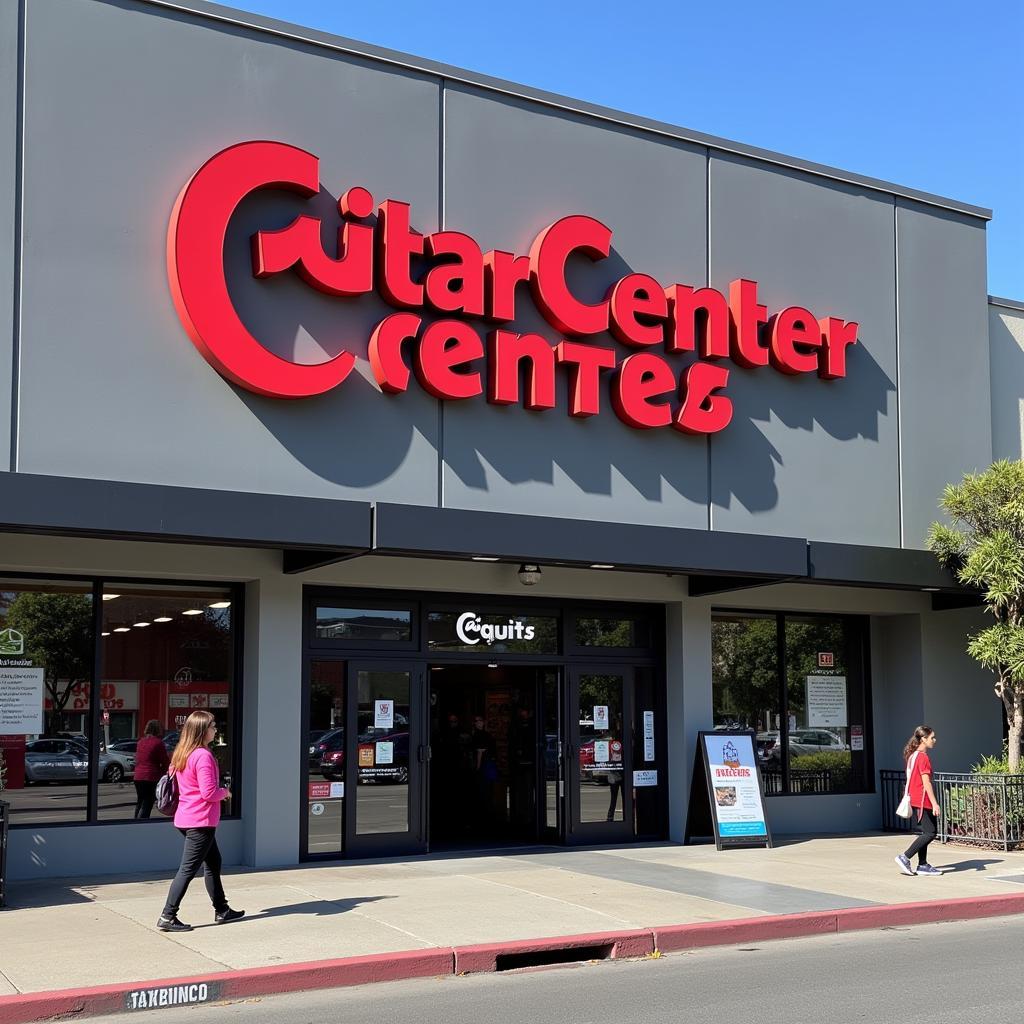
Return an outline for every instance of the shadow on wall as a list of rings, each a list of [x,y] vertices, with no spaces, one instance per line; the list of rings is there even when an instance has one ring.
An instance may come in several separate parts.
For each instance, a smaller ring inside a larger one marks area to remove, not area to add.
[[[321,397],[291,402],[264,398],[236,388],[236,393],[265,428],[299,461],[323,479],[347,488],[369,487],[390,479],[404,465],[419,434],[436,453],[442,446],[448,472],[468,489],[487,493],[495,474],[509,484],[536,483],[557,485],[561,473],[586,495],[612,495],[617,476],[628,482],[647,502],[660,503],[672,491],[696,505],[729,504],[733,497],[752,511],[771,509],[777,503],[776,470],[785,458],[756,424],[776,417],[792,430],[822,430],[839,442],[859,437],[876,441],[894,384],[871,354],[872,338],[861,331],[860,343],[848,351],[849,371],[845,379],[827,382],[814,376],[786,377],[769,367],[747,371],[727,361],[735,417],[726,430],[746,453],[741,468],[715,472],[713,495],[709,493],[708,439],[671,430],[638,431],[620,422],[609,404],[608,373],[602,374],[601,415],[580,421],[568,417],[566,374],[558,371],[558,408],[542,411],[490,405],[482,397],[440,405],[414,382],[405,395],[382,395],[366,362],[371,330],[394,310],[373,294],[350,300],[323,295],[290,272],[259,281],[252,276],[248,240],[258,230],[286,227],[299,210],[322,218],[321,239],[329,255],[337,252],[337,198],[324,190],[309,202],[283,194],[254,196],[241,205],[227,234],[228,276],[235,304],[244,322],[265,346],[282,357],[313,364],[347,349],[358,357],[357,370],[337,389]],[[611,284],[634,270],[614,248],[609,258],[595,263],[580,257],[569,267],[569,283],[585,302],[603,298]],[[536,310],[524,286],[517,292],[520,315],[507,329],[540,334],[554,344],[562,339]],[[616,348],[620,358],[634,351],[604,336],[593,338],[595,344]],[[678,376],[693,357],[667,356]],[[483,335],[491,325],[477,320],[475,325]]]
[[[993,459],[1019,460],[1024,454],[1024,365],[1024,313],[995,306],[989,309],[989,330],[992,390],[992,407]],[[1016,327],[1017,338],[1010,326]]]

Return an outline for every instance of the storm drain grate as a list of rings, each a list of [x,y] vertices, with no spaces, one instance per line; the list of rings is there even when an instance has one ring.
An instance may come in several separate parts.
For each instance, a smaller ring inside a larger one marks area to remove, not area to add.
[[[614,945],[609,943],[586,946],[574,946],[496,955],[496,972],[518,970],[526,968],[583,962],[593,960],[605,960],[613,957]]]

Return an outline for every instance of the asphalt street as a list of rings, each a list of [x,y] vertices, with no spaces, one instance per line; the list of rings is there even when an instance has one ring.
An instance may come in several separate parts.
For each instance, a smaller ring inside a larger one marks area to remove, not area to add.
[[[232,1003],[151,1011],[162,1024],[234,1024],[244,1018],[246,1024],[319,1024],[324,1021],[363,1022],[382,1018],[430,1024],[497,1022],[514,1024],[677,1024],[681,1021],[774,1024],[854,1024],[903,1024],[918,1017],[932,1024],[1008,1024],[1020,1019],[1022,999],[1020,951],[1024,937],[1024,919],[1008,918],[979,922],[922,926],[766,943],[750,947],[709,949],[639,961],[606,962],[505,973],[409,981],[252,999]]]

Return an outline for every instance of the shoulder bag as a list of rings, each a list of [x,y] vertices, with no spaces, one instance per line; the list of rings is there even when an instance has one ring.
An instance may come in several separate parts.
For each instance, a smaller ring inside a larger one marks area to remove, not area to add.
[[[177,781],[173,768],[168,768],[168,772],[161,777],[157,783],[155,799],[155,807],[161,813],[167,816],[173,816],[177,809],[180,795]]]
[[[909,791],[909,787],[912,774],[919,752],[915,752],[909,760],[906,772],[907,778],[904,794],[900,802],[895,811],[896,815],[902,818],[911,818],[913,814]]]

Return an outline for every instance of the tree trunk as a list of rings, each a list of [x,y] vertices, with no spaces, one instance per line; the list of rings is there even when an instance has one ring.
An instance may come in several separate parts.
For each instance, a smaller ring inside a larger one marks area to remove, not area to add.
[[[1008,763],[1010,774],[1017,774],[1020,769],[1022,732],[1024,734],[1024,689],[1019,685],[1014,685],[1008,694],[1012,699],[1005,702],[1007,706],[1009,731],[1008,738]]]

